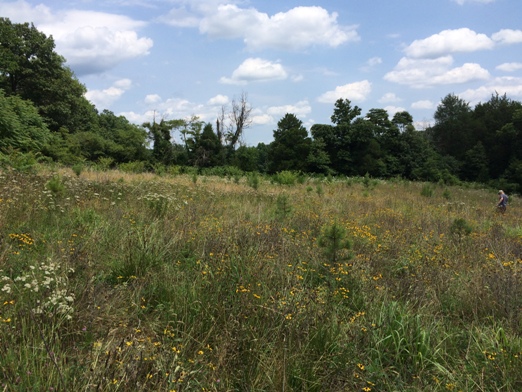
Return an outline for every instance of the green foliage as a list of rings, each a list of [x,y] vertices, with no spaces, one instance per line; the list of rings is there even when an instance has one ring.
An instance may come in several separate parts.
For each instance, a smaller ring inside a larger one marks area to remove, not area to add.
[[[334,112],[331,118],[332,123],[338,126],[346,125],[350,125],[355,118],[361,114],[361,109],[357,106],[351,107],[351,101],[347,99],[343,99],[339,98],[335,103]]]
[[[323,188],[321,183],[318,183],[316,186],[316,192],[318,196],[322,196],[324,193],[324,188]]]
[[[118,169],[124,172],[129,173],[141,173],[145,172],[146,168],[146,162],[142,161],[134,161],[130,162],[121,163],[118,165]]]
[[[259,189],[260,181],[260,177],[258,173],[256,172],[250,173],[252,174],[247,175],[247,184],[255,190],[257,190]]]
[[[72,168],[71,168],[76,176],[79,177],[84,169],[84,165],[81,163],[77,163],[73,165]]]
[[[269,150],[268,154],[270,161],[269,171],[273,173],[284,171],[303,171],[307,169],[307,163],[304,157],[308,157],[311,150],[311,140],[308,136],[308,133],[301,120],[297,119],[296,115],[290,114],[286,114],[278,123],[278,128],[273,133],[274,140],[269,146]]]
[[[148,122],[143,124],[143,127],[147,129],[149,138],[153,143],[153,159],[157,162],[163,163],[167,165],[174,163],[174,153],[173,146],[171,143],[171,131],[174,129],[183,127],[186,123],[182,120],[172,120],[168,121],[163,119],[158,123],[154,119],[152,123]]]
[[[8,19],[0,17],[0,45],[1,49],[0,62],[0,89],[4,90],[8,96],[16,95],[25,100],[32,101],[46,121],[51,131],[57,131],[62,127],[67,129],[71,132],[80,131],[85,131],[94,127],[96,122],[96,111],[84,96],[86,89],[76,78],[70,69],[64,65],[65,59],[54,51],[55,45],[53,38],[47,36],[28,23],[20,24],[14,24]]]
[[[450,233],[455,237],[459,239],[461,239],[471,234],[473,230],[472,226],[463,218],[455,218],[451,226],[450,227]]]
[[[293,208],[290,201],[289,196],[285,194],[279,194],[276,200],[276,207],[275,214],[277,219],[283,220],[290,216],[292,212]]]
[[[30,172],[35,171],[35,167],[38,161],[35,153],[31,152],[24,153],[17,150],[10,149],[4,153],[0,152],[0,166],[5,167],[10,167],[17,171],[22,172]]]
[[[434,193],[434,189],[432,184],[426,183],[425,185],[424,183],[421,189],[421,195],[424,197],[428,197],[428,198],[432,197]]]
[[[322,227],[321,233],[317,241],[318,246],[324,249],[325,255],[330,262],[336,263],[342,260],[348,260],[352,258],[352,254],[344,251],[351,249],[352,245],[350,241],[347,237],[346,229],[335,221],[333,224]]]
[[[275,183],[282,185],[294,185],[297,181],[298,177],[298,173],[297,173],[291,171],[286,170],[279,172],[272,176],[272,181]]]
[[[369,188],[371,184],[371,179],[369,173],[366,173],[363,179],[363,184],[365,188]]]
[[[53,195],[58,196],[60,196],[64,194],[66,188],[60,175],[53,175],[53,176],[46,184],[46,188],[51,191]]]
[[[97,164],[96,166],[99,170],[104,171],[106,171],[110,169],[114,163],[114,159],[110,157],[101,157],[97,160]]]
[[[50,133],[45,123],[38,113],[37,109],[30,101],[26,101],[16,96],[6,96],[3,90],[0,88],[0,151],[5,151],[9,149],[16,149],[24,153],[30,152],[36,153],[42,150],[45,144],[50,141]]]

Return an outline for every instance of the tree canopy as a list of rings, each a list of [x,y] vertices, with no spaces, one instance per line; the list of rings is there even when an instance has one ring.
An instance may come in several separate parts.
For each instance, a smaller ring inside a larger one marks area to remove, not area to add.
[[[287,113],[278,122],[271,143],[250,147],[244,144],[244,132],[252,123],[252,108],[245,93],[233,101],[230,108],[222,107],[214,126],[195,117],[180,119],[161,119],[136,125],[108,110],[98,111],[85,97],[86,90],[66,64],[66,60],[56,52],[53,38],[42,33],[29,23],[17,24],[0,17],[0,153],[13,149],[23,152],[38,152],[54,160],[68,164],[86,160],[95,162],[103,158],[116,164],[138,161],[151,168],[161,165],[191,165],[200,169],[218,166],[234,165],[242,170],[272,173],[284,170],[341,175],[367,175],[384,178],[399,176],[409,179],[435,181],[477,181],[497,185],[509,190],[522,191],[522,103],[498,94],[474,107],[457,95],[449,94],[443,98],[434,113],[434,123],[422,132],[415,129],[412,115],[406,111],[396,112],[391,119],[386,109],[372,108],[363,114],[361,108],[344,98],[335,101],[329,124],[314,124],[308,131],[295,114]]]

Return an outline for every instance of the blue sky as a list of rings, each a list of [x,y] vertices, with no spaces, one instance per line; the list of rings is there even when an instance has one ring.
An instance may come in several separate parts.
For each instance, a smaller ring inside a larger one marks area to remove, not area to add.
[[[138,124],[160,117],[171,119],[197,117],[213,124],[219,112],[245,93],[252,108],[252,125],[245,131],[244,142],[248,145],[270,142],[278,121],[287,113],[294,113],[308,128],[315,123],[328,124],[337,98],[347,98],[362,109],[363,115],[373,108],[385,108],[391,117],[398,111],[407,110],[413,117],[417,128],[422,129],[429,125],[440,99],[452,92],[473,105],[488,100],[496,92],[522,102],[522,0],[371,0],[365,1],[319,0],[229,0],[0,0],[0,15],[16,23],[31,22],[40,30],[55,39],[57,52],[64,56],[78,78],[88,88],[87,97],[99,110],[108,109]]]

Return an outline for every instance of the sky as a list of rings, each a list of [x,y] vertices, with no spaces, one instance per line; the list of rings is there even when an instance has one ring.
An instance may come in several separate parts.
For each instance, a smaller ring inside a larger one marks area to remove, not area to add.
[[[223,107],[229,110],[233,101],[239,101],[244,94],[252,108],[250,127],[244,131],[243,143],[250,146],[271,142],[278,122],[287,113],[293,113],[308,130],[314,124],[330,124],[336,99],[342,98],[361,108],[363,117],[370,109],[386,109],[391,119],[397,111],[409,111],[418,130],[433,124],[433,115],[440,101],[449,94],[455,94],[473,106],[488,101],[494,93],[505,94],[513,100],[522,101],[522,0],[182,0],[0,0],[0,17],[7,17],[14,23],[28,22],[47,35],[52,35],[59,53],[87,90],[86,96],[100,111],[107,109],[137,124],[160,119],[186,119],[196,116],[202,121],[214,123]]]

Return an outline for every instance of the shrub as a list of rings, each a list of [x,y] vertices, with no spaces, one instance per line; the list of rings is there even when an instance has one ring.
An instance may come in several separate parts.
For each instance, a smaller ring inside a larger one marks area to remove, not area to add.
[[[46,188],[49,190],[56,196],[62,195],[65,191],[65,186],[63,182],[61,177],[58,175],[54,175],[46,184]]]
[[[84,168],[84,167],[83,163],[77,163],[72,166],[72,170],[77,177],[79,177],[81,174]]]
[[[258,173],[254,172],[247,176],[247,184],[255,190],[258,190],[260,182],[260,179]]]
[[[454,236],[460,239],[471,234],[473,230],[471,226],[465,219],[461,218],[455,218],[450,228],[450,233]]]
[[[421,195],[425,197],[432,197],[434,192],[433,187],[431,184],[424,184],[422,187],[421,191]]]
[[[283,171],[276,173],[272,178],[273,182],[282,185],[293,185],[297,182],[298,176],[299,175],[294,172],[290,171]]]
[[[120,170],[127,173],[143,173],[145,170],[145,162],[141,161],[131,161],[133,162],[128,162],[119,164],[118,166],[119,170]]]

